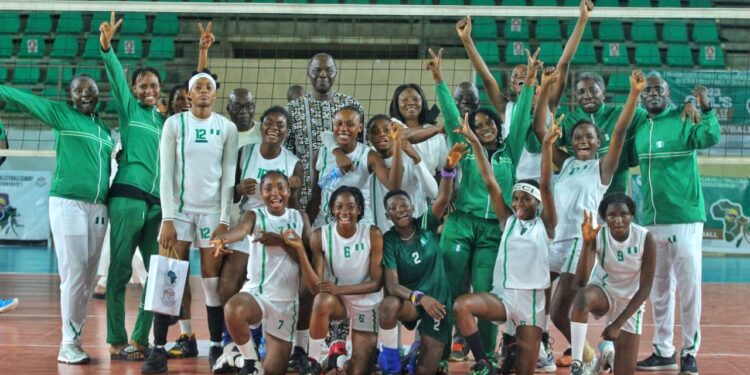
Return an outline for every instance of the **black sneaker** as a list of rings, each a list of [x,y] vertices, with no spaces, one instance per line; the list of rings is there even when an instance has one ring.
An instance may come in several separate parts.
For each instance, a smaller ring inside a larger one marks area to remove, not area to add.
[[[194,333],[190,336],[185,334],[181,334],[179,338],[175,341],[175,345],[167,351],[168,358],[188,358],[197,357],[199,353],[198,352],[197,341]]]
[[[697,375],[699,374],[695,357],[691,354],[687,354],[681,358],[680,375]]]
[[[144,374],[149,374],[164,373],[168,371],[167,362],[167,354],[165,348],[157,348],[155,347],[150,354],[142,366],[141,372]]]
[[[582,362],[578,360],[573,360],[573,361],[570,367],[571,367],[570,375],[584,375],[584,368]]]
[[[676,362],[675,355],[668,357],[663,357],[653,354],[651,356],[641,361],[637,361],[637,369],[643,371],[651,371],[674,370],[678,369]]]
[[[483,359],[475,363],[475,364],[471,369],[469,373],[471,375],[496,375],[497,373],[493,365],[488,361]]]
[[[208,357],[209,367],[211,373],[217,373],[213,371],[216,364],[219,359],[223,354],[223,350],[221,347],[212,345],[209,348],[209,353]]]
[[[254,360],[249,360],[245,359],[244,361],[244,365],[243,366],[238,373],[238,375],[247,375],[258,374],[259,372],[255,365],[256,365],[256,361]]]
[[[300,366],[300,362],[305,360],[308,356],[304,349],[300,347],[295,345],[293,349],[292,353],[289,359],[288,365],[287,372],[299,372]]]
[[[505,354],[502,360],[501,365],[501,373],[504,375],[511,374],[514,370],[514,366],[515,360],[517,356],[517,345],[514,336],[510,336],[508,340],[503,340],[503,346],[505,349]]]

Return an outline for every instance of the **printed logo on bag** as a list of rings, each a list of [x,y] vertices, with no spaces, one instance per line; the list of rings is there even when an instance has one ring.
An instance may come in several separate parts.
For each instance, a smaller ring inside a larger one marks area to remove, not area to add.
[[[172,285],[175,285],[177,278],[178,278],[176,273],[174,271],[170,270],[167,273],[167,278],[168,282]]]
[[[176,303],[176,294],[173,288],[167,288],[165,289],[164,289],[160,299],[164,306],[174,306]]]

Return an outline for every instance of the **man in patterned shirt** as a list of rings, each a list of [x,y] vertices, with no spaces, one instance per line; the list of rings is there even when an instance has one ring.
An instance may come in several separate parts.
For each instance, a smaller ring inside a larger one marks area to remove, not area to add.
[[[321,133],[332,129],[333,116],[336,111],[347,106],[355,106],[364,114],[363,106],[355,99],[345,94],[334,91],[333,86],[337,73],[336,67],[333,57],[326,53],[319,53],[312,57],[308,65],[308,74],[313,90],[305,95],[291,101],[286,105],[291,116],[288,135],[286,141],[286,148],[293,152],[302,163],[305,171],[304,180],[304,188],[301,193],[301,203],[305,207],[311,193],[312,157],[322,144]]]

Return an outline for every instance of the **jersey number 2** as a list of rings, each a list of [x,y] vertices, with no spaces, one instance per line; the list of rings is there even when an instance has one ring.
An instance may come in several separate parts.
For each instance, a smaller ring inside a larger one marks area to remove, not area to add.
[[[420,256],[418,252],[413,252],[412,254],[413,260],[415,265],[421,263],[421,261]]]

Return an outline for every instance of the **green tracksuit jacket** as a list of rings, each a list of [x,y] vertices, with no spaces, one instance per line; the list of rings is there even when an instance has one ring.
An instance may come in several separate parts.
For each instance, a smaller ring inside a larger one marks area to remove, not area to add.
[[[640,164],[642,179],[643,213],[640,221],[642,225],[706,222],[704,203],[696,154],[696,150],[710,147],[718,143],[720,136],[720,126],[714,110],[703,113],[701,123],[693,125],[689,119],[681,120],[681,112],[672,108],[667,108],[663,112],[648,119],[636,127],[634,142]]]
[[[113,148],[113,142],[110,136],[110,130],[96,114],[84,115],[66,103],[46,100],[24,91],[0,85],[0,100],[16,104],[21,109],[54,129],[55,147],[57,154],[56,168],[50,191],[51,196],[94,203],[105,203],[107,196],[110,172],[110,159]]]

